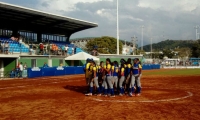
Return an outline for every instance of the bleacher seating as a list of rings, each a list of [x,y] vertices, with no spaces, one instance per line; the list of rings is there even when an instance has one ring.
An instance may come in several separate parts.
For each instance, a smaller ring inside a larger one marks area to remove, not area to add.
[[[19,43],[19,42],[11,40],[11,39],[4,37],[0,37],[0,39],[1,43],[5,43],[8,42],[9,44],[9,52],[17,53],[20,52],[20,48],[21,49],[21,53],[29,53],[29,48],[22,44],[21,43],[21,48]]]
[[[48,42],[51,44],[56,44],[59,48],[63,48],[61,47],[64,46],[68,45],[69,49],[68,50],[68,54],[71,55],[72,53],[72,48],[76,47],[73,45],[75,44],[71,44],[66,42],[56,41],[52,41],[52,40]],[[83,51],[82,49],[77,47],[76,49],[76,53],[74,54],[76,54]],[[46,42],[47,42],[47,41],[46,40]]]
[[[21,44],[21,48],[19,42],[11,40],[10,38],[2,37],[0,37],[0,39],[1,43],[5,43],[8,42],[9,44],[9,52],[12,53],[20,53],[20,49],[21,51],[21,53],[29,53],[29,48],[27,47],[23,44]],[[71,55],[72,55],[72,48],[73,48],[75,47],[74,44],[66,43],[68,42],[54,41],[49,41],[50,44],[56,44],[59,48],[63,48],[61,47],[64,46],[68,45],[69,49],[68,50],[68,54]],[[84,51],[80,48],[76,47],[76,48],[76,53],[74,54]]]

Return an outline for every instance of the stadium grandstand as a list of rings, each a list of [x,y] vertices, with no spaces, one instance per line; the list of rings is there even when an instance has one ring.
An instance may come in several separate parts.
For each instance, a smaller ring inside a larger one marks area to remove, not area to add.
[[[59,66],[61,63],[64,64],[64,58],[68,55],[75,54],[84,50],[72,44],[71,45],[69,40],[71,35],[77,32],[88,29],[97,27],[98,25],[95,23],[85,21],[63,16],[40,11],[23,7],[5,3],[0,2],[0,17],[1,21],[0,28],[0,56],[1,58],[0,63],[0,67],[1,77],[7,75],[13,69],[17,66],[19,62],[25,63],[30,67],[38,67],[42,66],[46,62],[50,66]],[[65,50],[67,47],[67,51]]]

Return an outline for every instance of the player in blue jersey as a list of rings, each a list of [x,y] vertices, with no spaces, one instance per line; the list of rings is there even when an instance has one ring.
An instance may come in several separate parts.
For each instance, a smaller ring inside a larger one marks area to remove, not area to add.
[[[142,70],[142,66],[140,61],[137,57],[136,60],[138,65],[138,69],[139,73],[138,78],[136,82],[136,90],[137,88],[136,92],[136,96],[140,96],[141,90],[141,82]]]
[[[139,64],[137,60],[138,59],[134,59],[134,60],[131,71],[131,77],[132,75],[131,81],[129,87],[129,96],[133,97],[131,96],[134,96],[132,94],[135,90],[134,86],[136,82],[136,85],[138,93],[140,93],[140,87],[138,83],[137,85],[139,74],[140,74],[139,71]]]
[[[117,91],[118,85],[118,78],[119,66],[117,61],[114,61],[112,66],[112,70],[113,82],[115,89],[115,91]]]
[[[106,65],[103,66],[103,72],[102,77],[103,81],[102,86],[102,93],[104,93],[103,97],[104,96],[106,97],[109,95],[107,94],[111,92],[108,91],[108,83],[107,79],[110,74],[111,77],[111,64],[110,59],[106,59]]]
[[[131,63],[131,58],[128,58],[128,59],[125,66],[125,84],[124,88],[125,86],[125,91],[127,91],[128,92],[131,79],[131,74],[130,76],[132,64]]]

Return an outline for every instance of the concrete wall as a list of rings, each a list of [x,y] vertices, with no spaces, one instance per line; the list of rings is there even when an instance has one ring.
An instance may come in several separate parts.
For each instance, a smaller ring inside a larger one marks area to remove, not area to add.
[[[51,67],[55,67],[60,66],[60,60],[63,60],[63,65],[65,65],[65,60],[64,62],[63,58],[54,58],[50,59],[47,57],[24,57],[26,58],[21,58],[20,57],[19,62],[22,62],[24,64],[26,62],[28,67],[32,67],[32,62],[31,64],[32,60],[32,59],[36,59],[36,67],[43,67],[44,63],[46,63]]]
[[[66,60],[65,62],[65,66],[82,66],[84,65],[86,61],[84,60],[76,60],[72,62],[73,61]],[[73,64],[74,64],[75,65],[73,65]]]
[[[22,62],[23,64],[26,63],[28,67],[31,67],[31,59],[19,59],[18,62]]]
[[[4,58],[2,59],[4,63],[4,74],[8,75],[7,74],[13,69],[16,68],[16,58]]]

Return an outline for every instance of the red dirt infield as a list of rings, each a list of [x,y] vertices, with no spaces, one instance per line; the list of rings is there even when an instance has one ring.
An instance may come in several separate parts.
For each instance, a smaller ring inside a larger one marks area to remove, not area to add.
[[[88,97],[83,94],[85,84],[84,75],[69,75],[71,76],[49,77],[29,79],[20,79],[0,81],[0,120],[80,120],[94,120],[121,120],[128,119],[151,120],[199,120],[200,118],[200,94],[199,90],[200,80],[200,76],[160,76],[158,75],[154,76],[150,75],[146,76],[142,76],[142,93],[140,97],[117,96],[114,98],[105,97],[101,96],[101,97],[94,96]]]

